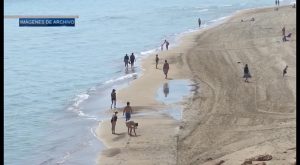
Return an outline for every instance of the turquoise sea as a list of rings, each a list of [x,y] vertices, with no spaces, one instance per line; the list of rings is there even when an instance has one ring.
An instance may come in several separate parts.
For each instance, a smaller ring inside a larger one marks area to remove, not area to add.
[[[4,19],[4,164],[9,165],[21,165],[66,164],[79,165],[96,164],[96,158],[104,146],[95,136],[95,129],[100,121],[109,117],[105,111],[110,108],[110,93],[113,88],[118,89],[125,86],[133,79],[139,76],[142,70],[139,64],[142,58],[159,49],[164,39],[170,40],[170,47],[174,46],[181,35],[198,29],[197,19],[201,17],[202,23],[201,29],[207,27],[224,19],[239,10],[250,8],[273,6],[275,1],[271,0],[168,0],[161,1],[133,0],[122,1],[107,0],[4,0],[4,15],[79,15],[75,27],[18,27],[18,19]],[[130,54],[134,52],[138,61],[134,70],[124,71],[123,57],[126,53]],[[116,105],[120,107],[124,105]]]

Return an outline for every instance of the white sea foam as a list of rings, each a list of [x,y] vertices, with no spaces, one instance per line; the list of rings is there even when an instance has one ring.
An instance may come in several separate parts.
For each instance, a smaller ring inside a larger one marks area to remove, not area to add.
[[[131,73],[133,74],[128,74],[124,76],[119,77],[115,79],[112,79],[107,81],[106,80],[104,84],[112,83],[123,80],[135,77],[137,76],[137,73]]]
[[[143,51],[139,54],[143,55],[146,55],[154,53],[158,51],[159,51],[160,48],[156,48],[154,49],[149,50],[145,51]]]
[[[198,12],[205,12],[209,10],[210,9],[202,9],[198,10]]]

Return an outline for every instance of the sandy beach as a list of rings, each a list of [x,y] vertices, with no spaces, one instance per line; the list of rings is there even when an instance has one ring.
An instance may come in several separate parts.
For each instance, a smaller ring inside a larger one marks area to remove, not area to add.
[[[128,135],[124,117],[122,117],[122,109],[118,108],[119,112],[115,135],[111,134],[111,126],[110,121],[100,122],[96,132],[98,137],[107,147],[98,158],[98,164],[208,164],[222,164],[226,165],[241,164],[247,159],[258,155],[267,154],[271,155],[272,159],[264,162],[269,165],[291,164],[295,162],[296,152],[296,9],[290,6],[282,7],[277,11],[272,8],[245,10],[237,13],[219,25],[191,33],[181,38],[179,45],[167,51],[163,51],[158,53],[160,59],[159,68],[155,70],[155,54],[149,55],[142,63],[143,72],[142,76],[131,82],[128,87],[117,91],[118,102],[130,102],[134,112],[132,119],[139,124],[136,137]],[[180,79],[187,79],[193,81],[195,88],[191,95],[183,104],[182,120],[178,121],[167,115],[159,112],[169,107],[155,99],[158,88],[166,82]],[[244,82],[243,75],[243,67],[247,63],[252,76],[249,83]],[[165,79],[162,70],[164,60],[168,60],[170,66],[169,79]],[[284,25],[286,29],[286,34],[293,33],[288,42],[282,42],[282,34],[281,30]],[[281,76],[285,65],[289,66],[285,77]],[[263,161],[252,161],[253,165]],[[256,21],[249,21],[253,17]]]

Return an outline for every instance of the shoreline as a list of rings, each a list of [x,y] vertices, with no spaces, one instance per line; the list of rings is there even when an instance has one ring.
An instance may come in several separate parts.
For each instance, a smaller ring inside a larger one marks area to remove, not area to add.
[[[167,142],[160,139],[166,140],[170,138],[174,140],[168,140],[169,145],[176,146],[179,140],[178,132],[178,127],[183,128],[187,125],[186,120],[190,117],[185,117],[182,121],[176,122],[168,116],[158,115],[135,117],[133,114],[132,118],[137,119],[138,122],[145,125],[146,129],[149,129],[154,132],[160,131],[151,127],[161,127],[162,125],[166,126],[167,131],[162,134],[158,137],[150,139],[142,136],[151,135],[151,132],[137,129],[137,134],[141,133],[140,137],[128,137],[124,131],[118,136],[111,139],[111,137],[107,132],[107,128],[111,128],[108,121],[103,122],[97,131],[97,135],[100,136],[104,144],[110,148],[105,150],[99,160],[99,162],[103,161],[109,164],[119,163],[116,160],[122,159],[122,153],[126,155],[135,154],[129,147],[136,147],[138,148],[142,146],[147,147],[150,145],[149,140],[153,142],[154,141],[160,144]],[[123,103],[127,100],[131,102],[133,107],[134,111],[144,111],[148,112],[151,111],[155,112],[162,108],[166,108],[155,100],[155,93],[159,87],[165,82],[162,71],[158,72],[149,66],[154,66],[154,54],[151,54],[144,58],[141,65],[144,70],[141,77],[135,80],[131,81],[128,87],[119,91],[118,96]],[[183,64],[187,64],[186,57],[186,53],[198,43],[192,42],[205,32],[217,29],[221,26],[231,22],[230,21],[242,16],[242,15],[246,15],[255,11],[263,11],[273,9],[274,7],[265,8],[245,9],[237,12],[225,19],[223,22],[211,27],[207,27],[187,34],[181,37],[176,47],[172,47],[169,51],[158,52],[161,63],[163,57],[171,61],[170,66],[169,76],[175,79],[186,79],[195,82],[195,84],[199,84],[199,80],[195,81],[190,70],[190,66]],[[165,146],[155,146],[155,150],[160,149],[160,152],[154,153],[147,151],[148,155],[143,155],[140,159],[144,159],[144,163],[149,163],[150,157],[162,157],[166,156],[175,158],[177,163],[178,156],[175,154],[179,150],[183,150],[185,149],[172,148],[168,148]],[[126,130],[121,117],[121,113],[119,113],[119,120],[117,124],[117,132],[119,126],[123,128],[119,130]],[[190,96],[189,95],[190,101],[184,102],[185,110],[190,107],[191,100],[195,99],[195,94],[194,94]],[[188,133],[184,131],[180,132],[182,143],[184,143],[185,137]],[[142,144],[140,145],[128,144],[128,142],[135,140]],[[165,163],[175,164],[175,160],[171,160],[168,158]],[[136,163],[141,161],[133,160],[124,160],[128,163]],[[127,95],[133,91],[143,91],[138,94],[135,92],[130,96]],[[198,90],[201,86],[197,85],[196,90],[199,94]],[[144,85],[148,89],[145,91]],[[155,124],[151,122],[155,119]],[[101,127],[105,127],[106,129],[101,129]],[[169,154],[161,155],[163,153],[167,153]],[[286,8],[286,6],[280,8]],[[200,77],[200,82],[202,81]],[[127,141],[127,143],[122,143]],[[133,153],[128,153],[129,151]]]

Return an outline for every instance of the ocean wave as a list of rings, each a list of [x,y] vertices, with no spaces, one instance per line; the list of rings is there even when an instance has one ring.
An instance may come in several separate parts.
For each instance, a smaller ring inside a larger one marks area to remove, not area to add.
[[[198,10],[198,12],[205,12],[209,10],[210,9],[202,9]]]
[[[160,48],[156,48],[154,49],[149,50],[145,51],[143,51],[139,54],[143,55],[147,55],[152,54],[160,50],[158,49]]]
[[[105,81],[104,84],[113,83],[119,81],[125,80],[126,79],[133,78],[137,76],[137,73],[131,73],[133,74],[128,74],[124,76],[118,77],[118,78]]]
[[[213,20],[207,21],[210,23],[219,22],[223,21],[227,18],[229,18],[229,16],[223,16],[225,17],[221,17]]]

